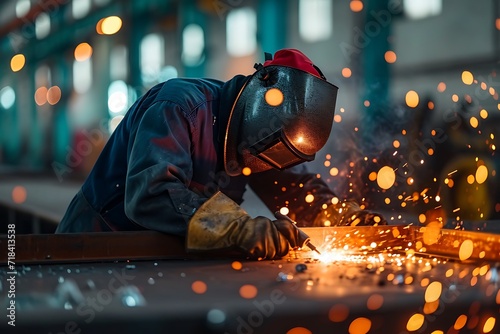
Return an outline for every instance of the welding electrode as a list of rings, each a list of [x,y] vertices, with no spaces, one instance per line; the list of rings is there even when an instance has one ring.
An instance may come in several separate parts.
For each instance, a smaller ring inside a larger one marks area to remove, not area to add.
[[[298,241],[301,246],[301,248],[304,244],[307,246],[312,250],[318,253],[319,254],[321,254],[317,249],[310,241],[310,237],[299,228],[297,226],[295,221],[294,221],[289,217],[283,214],[278,211],[276,211],[274,215],[278,219],[282,219],[291,222],[295,229],[298,231],[299,239]]]

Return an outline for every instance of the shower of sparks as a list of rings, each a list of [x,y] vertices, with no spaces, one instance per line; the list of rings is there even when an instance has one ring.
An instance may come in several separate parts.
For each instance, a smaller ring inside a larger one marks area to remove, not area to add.
[[[338,279],[345,279],[362,284],[373,284],[382,289],[387,285],[411,287],[413,293],[421,293],[423,304],[417,313],[408,314],[402,324],[407,330],[413,332],[423,328],[428,315],[438,316],[437,311],[452,302],[446,297],[460,289],[473,288],[500,304],[500,291],[498,287],[500,268],[496,264],[500,259],[500,236],[495,234],[479,234],[463,231],[442,231],[440,225],[435,222],[424,227],[408,226],[385,226],[361,228],[351,228],[313,229],[309,231],[315,242],[320,235],[324,240],[323,244],[318,242],[322,255],[304,250],[295,255],[295,259],[308,259],[308,278],[280,272],[277,281],[302,280],[306,291],[339,285]],[[339,303],[332,306],[328,315],[332,322],[341,323],[348,319],[350,309],[348,305]],[[385,305],[384,294],[378,292],[376,287],[372,287],[373,292],[367,300],[366,305],[369,310],[383,309]],[[453,328],[458,330],[464,327],[468,318],[476,316],[478,310],[472,307],[456,318]],[[484,333],[493,332],[497,319],[493,316],[485,319],[478,329],[482,329]],[[363,327],[363,334],[372,324],[368,318],[357,318],[350,323],[350,328]]]
[[[499,93],[493,86],[498,74],[494,70],[486,78],[468,69],[463,69],[456,74],[454,81],[436,83],[436,94],[442,96],[435,100],[426,99],[418,89],[407,89],[398,102],[404,106],[403,116],[408,122],[392,123],[388,133],[375,133],[372,140],[378,144],[376,151],[364,152],[364,147],[358,148],[355,140],[371,128],[361,123],[350,126],[353,138],[348,138],[349,143],[342,143],[348,158],[344,160],[341,154],[327,154],[323,164],[328,182],[340,183],[338,193],[346,195],[340,200],[349,197],[354,198],[368,210],[379,210],[385,212],[387,221],[424,226],[433,220],[451,224],[448,228],[463,229],[470,222],[495,219],[500,213],[500,202],[496,201],[494,192],[497,174],[496,137],[493,133],[497,107],[500,111]],[[342,124],[352,118],[347,115],[351,110],[342,105],[338,114],[343,114],[335,122]],[[442,123],[422,124],[425,120],[418,117],[441,119]],[[362,100],[362,107],[369,108],[374,104],[374,100]],[[463,158],[465,154],[474,155],[476,160]],[[452,91],[458,85],[463,91]],[[312,203],[315,199],[307,198],[306,203]],[[334,226],[334,222],[328,221],[328,226]],[[400,213],[391,215],[395,210]],[[340,161],[331,157],[340,157]],[[424,131],[425,126],[431,127]]]

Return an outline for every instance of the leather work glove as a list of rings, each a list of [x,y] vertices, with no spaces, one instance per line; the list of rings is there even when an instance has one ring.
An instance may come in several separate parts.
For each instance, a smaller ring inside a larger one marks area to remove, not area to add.
[[[335,204],[330,204],[317,215],[312,226],[370,226],[387,225],[387,222],[381,214],[367,210],[362,210],[359,205],[359,204],[354,201],[346,201]],[[330,222],[330,225],[325,225],[325,222]]]
[[[273,221],[261,216],[252,219],[245,210],[221,192],[217,192],[198,209],[189,221],[187,230],[186,247],[188,251],[207,251],[236,249],[253,259],[270,259],[282,257],[288,254],[290,245],[294,248],[300,246],[299,231],[291,222],[281,219]]]

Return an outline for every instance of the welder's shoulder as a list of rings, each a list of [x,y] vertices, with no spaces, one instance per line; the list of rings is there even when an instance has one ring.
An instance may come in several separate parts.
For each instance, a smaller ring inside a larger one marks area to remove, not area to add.
[[[213,79],[178,78],[174,78],[160,84],[159,90],[155,100],[156,102],[167,101],[177,104],[186,112],[191,111],[199,107],[219,100],[220,92],[224,83],[221,81]]]

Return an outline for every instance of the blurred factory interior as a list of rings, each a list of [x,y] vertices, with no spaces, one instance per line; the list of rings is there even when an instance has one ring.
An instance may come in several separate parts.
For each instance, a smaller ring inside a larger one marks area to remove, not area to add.
[[[385,212],[390,223],[425,224],[438,219],[452,228],[460,228],[470,222],[479,229],[500,217],[500,196],[497,171],[500,163],[496,149],[500,126],[499,117],[500,6],[498,1],[438,0],[45,0],[4,0],[0,5],[0,214],[11,222],[16,222],[19,233],[50,233],[95,161],[107,139],[133,102],[155,84],[176,77],[209,77],[226,80],[237,74],[252,74],[254,62],[264,62],[264,52],[273,53],[282,48],[297,48],[307,54],[339,90],[335,120],[330,140],[309,167],[323,176],[340,197],[354,197],[368,208]],[[259,212],[258,201],[249,193],[245,206],[250,213]]]

